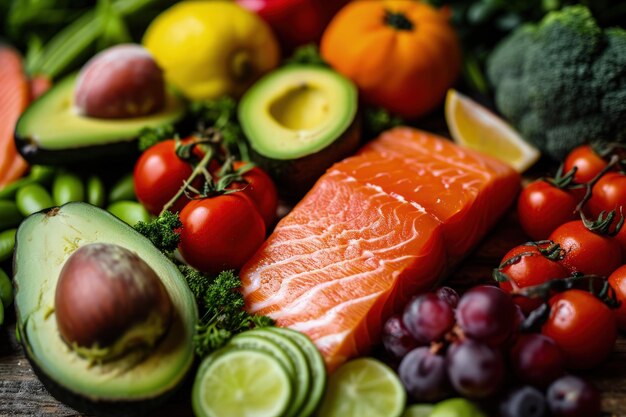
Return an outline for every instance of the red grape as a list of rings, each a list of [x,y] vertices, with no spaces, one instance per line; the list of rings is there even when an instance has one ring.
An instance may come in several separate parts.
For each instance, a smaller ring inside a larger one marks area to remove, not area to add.
[[[535,388],[530,386],[523,386],[511,392],[500,405],[500,417],[544,417],[546,412],[546,401],[543,394]]]
[[[509,337],[516,320],[516,309],[511,297],[499,288],[491,286],[477,286],[470,290],[461,297],[456,313],[457,322],[466,336],[496,346],[502,344]]]
[[[405,308],[403,316],[403,320],[404,324],[408,330],[419,343],[424,344],[439,340],[454,326],[454,312],[448,303],[438,298],[436,294],[432,293],[428,293],[417,296],[409,302]]]
[[[584,380],[577,377],[568,375],[557,380],[548,388],[547,395],[547,399],[549,407],[554,417],[597,417],[601,415],[601,410],[600,395],[596,388]]]
[[[448,305],[454,309],[457,307],[460,298],[457,292],[453,289],[449,287],[440,287],[436,292],[437,297],[442,300],[446,302]]]
[[[414,400],[420,402],[434,402],[439,401],[451,395],[451,389],[446,370],[446,361],[444,357],[431,352],[430,348],[426,347],[420,347],[415,349],[405,356],[399,367],[399,376],[405,388]]]
[[[469,398],[484,398],[492,395],[499,389],[505,375],[504,362],[500,352],[483,343],[467,339],[451,345],[447,353],[448,375],[453,386],[460,394]]]
[[[563,353],[552,339],[544,335],[538,334],[526,334],[520,336],[510,353],[511,357],[511,363],[516,376],[525,382],[544,389],[555,380],[564,374],[565,370],[565,359]]]
[[[417,342],[408,331],[402,322],[401,316],[399,314],[393,316],[387,320],[383,328],[382,336],[382,340],[386,350],[390,354],[396,359],[399,359],[403,357],[409,352],[418,346]]]

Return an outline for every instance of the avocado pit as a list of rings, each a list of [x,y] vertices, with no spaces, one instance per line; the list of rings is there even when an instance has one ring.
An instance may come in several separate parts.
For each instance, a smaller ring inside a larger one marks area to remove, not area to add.
[[[94,243],[85,245],[78,249],[68,258],[60,272],[54,299],[56,321],[62,339],[79,355],[91,359],[103,361],[123,355],[131,350],[140,349],[150,350],[167,331],[172,320],[172,303],[166,289],[153,269],[136,254],[118,245],[107,243]]]

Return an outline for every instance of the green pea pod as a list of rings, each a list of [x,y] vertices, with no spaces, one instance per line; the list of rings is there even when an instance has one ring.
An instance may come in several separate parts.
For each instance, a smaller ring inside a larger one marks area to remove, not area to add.
[[[83,184],[80,178],[74,174],[66,172],[57,174],[53,182],[52,189],[52,194],[55,204],[59,206],[72,201],[83,201],[85,197],[85,192]]]
[[[103,207],[105,202],[106,192],[104,184],[100,178],[96,176],[90,176],[86,182],[87,198],[87,202],[91,204],[99,207]]]
[[[29,175],[13,182],[0,189],[0,199],[13,199],[19,189],[29,184],[38,183],[44,184],[51,180],[57,169],[47,166],[35,165],[31,167]]]
[[[7,307],[11,305],[13,301],[13,290],[10,278],[8,276],[1,268],[0,270],[0,300],[5,307]]]
[[[41,210],[55,206],[53,199],[45,188],[39,184],[33,183],[19,189],[16,195],[16,201],[18,209],[22,215],[27,216]]]
[[[10,229],[0,233],[0,263],[8,259],[12,256],[14,248],[15,242],[16,229]]]
[[[118,201],[108,206],[107,210],[114,215],[131,226],[133,226],[140,221],[146,222],[150,221],[151,217],[149,213],[140,203],[133,201]]]
[[[111,189],[109,193],[108,198],[109,203],[114,203],[119,201],[128,200],[136,200],[134,185],[133,174],[128,174],[116,182]]]
[[[21,221],[23,217],[18,209],[17,205],[14,201],[0,200],[0,230],[17,226]]]

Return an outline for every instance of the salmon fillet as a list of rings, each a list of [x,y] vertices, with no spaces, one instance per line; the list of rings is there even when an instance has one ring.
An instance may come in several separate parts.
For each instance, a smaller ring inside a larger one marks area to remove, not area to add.
[[[277,226],[269,238],[240,271],[247,311],[272,317],[279,326],[289,327],[307,334],[321,350],[330,371],[352,356],[364,353],[378,341],[382,325],[388,316],[399,310],[413,294],[431,289],[485,234],[512,202],[519,190],[519,175],[505,164],[470,150],[460,148],[448,141],[428,133],[408,128],[395,128],[362,148],[357,154],[334,165],[323,175],[309,192]]]

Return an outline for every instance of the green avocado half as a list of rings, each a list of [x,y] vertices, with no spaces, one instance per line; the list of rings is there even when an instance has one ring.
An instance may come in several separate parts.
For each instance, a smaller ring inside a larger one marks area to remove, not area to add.
[[[66,164],[137,153],[136,138],[143,129],[149,127],[153,128],[179,122],[185,116],[186,108],[185,102],[171,91],[167,89],[165,106],[158,112],[147,116],[124,119],[106,119],[89,117],[78,114],[73,105],[74,90],[77,74],[66,77],[30,105],[18,120],[15,132],[16,148],[30,164]]]
[[[309,65],[288,65],[266,75],[251,87],[242,98],[238,110],[238,116],[245,135],[250,142],[252,159],[270,173],[281,189],[297,194],[304,192],[335,162],[352,154],[360,143],[360,124],[357,116],[358,102],[357,88],[350,80],[329,68]]]
[[[16,288],[15,303],[18,330],[25,353],[37,375],[47,388],[56,398],[82,412],[91,414],[121,416],[142,413],[159,405],[183,382],[194,361],[193,337],[198,316],[195,300],[178,268],[146,238],[108,212],[85,203],[69,203],[63,206],[34,214],[23,221],[17,232],[14,259],[14,284]],[[172,321],[167,331],[151,350],[140,355],[126,354],[105,362],[96,362],[79,355],[62,340],[55,317],[55,291],[61,269],[70,255],[81,246],[95,242],[116,244],[134,252],[154,270],[163,283],[172,303]]]

